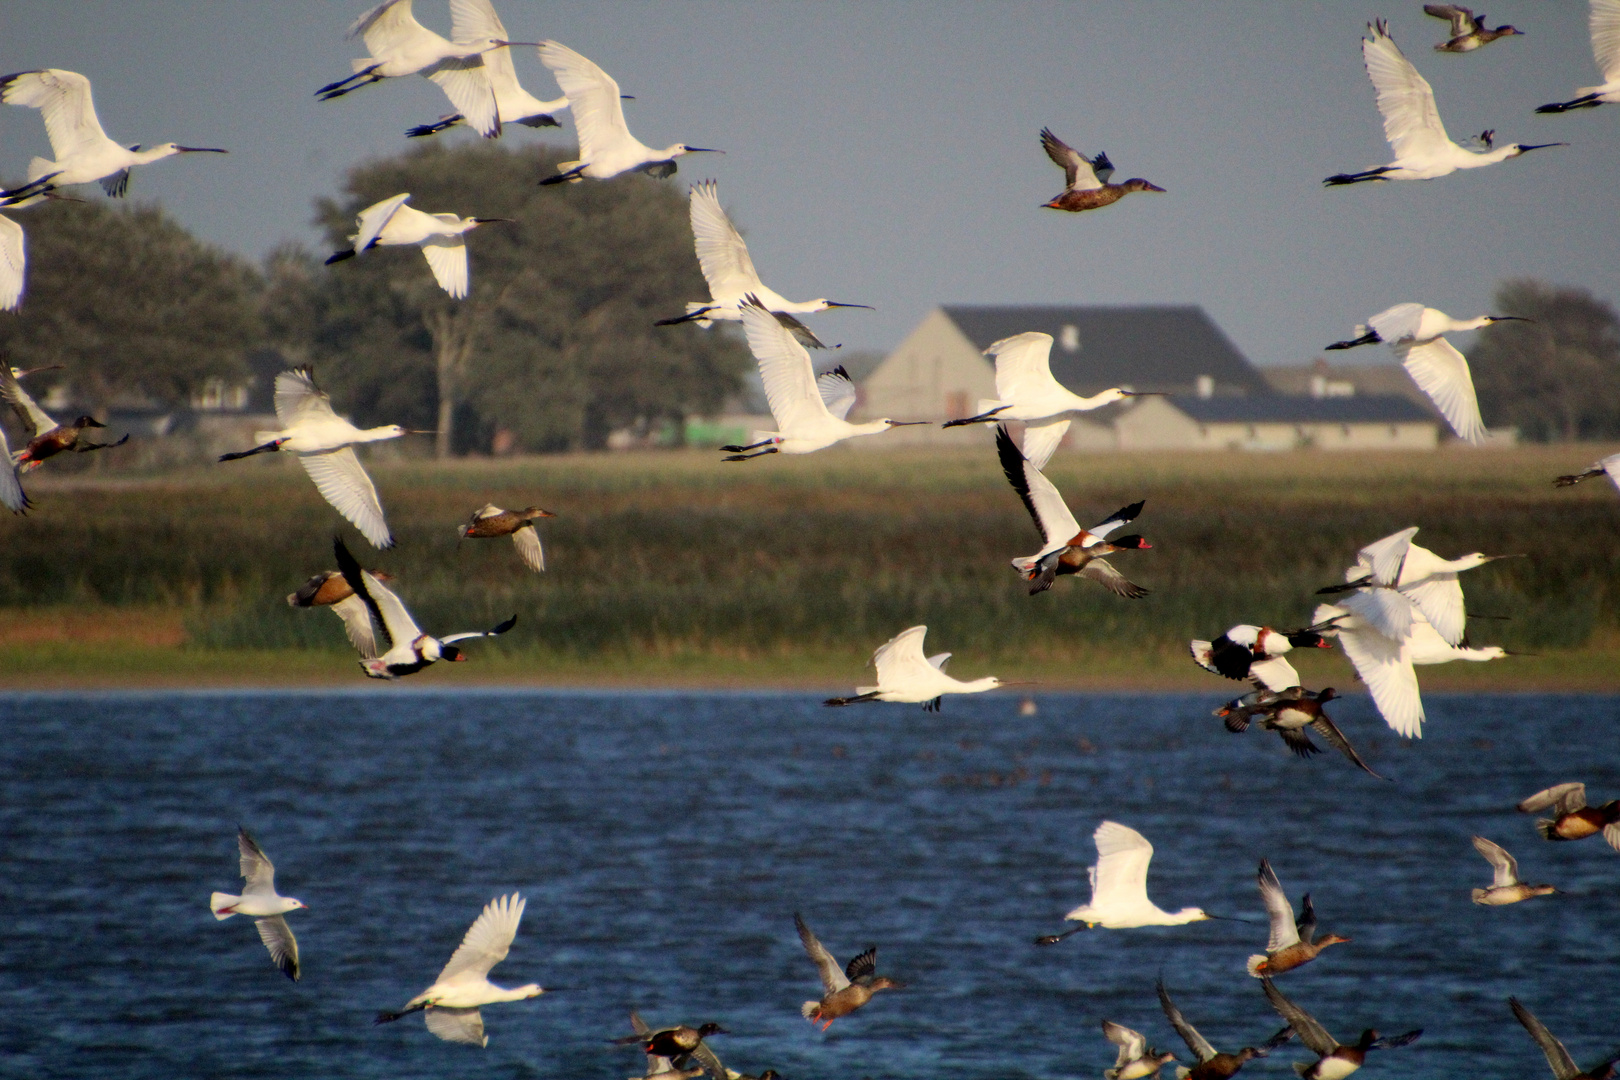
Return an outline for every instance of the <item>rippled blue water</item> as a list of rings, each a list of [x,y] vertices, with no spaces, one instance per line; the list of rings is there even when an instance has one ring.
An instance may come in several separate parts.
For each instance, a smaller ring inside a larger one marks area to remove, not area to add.
[[[25,696],[0,704],[0,912],[0,1075],[11,1077],[627,1077],[641,1072],[640,1054],[608,1046],[634,1005],[653,1021],[718,1019],[735,1033],[714,1043],[729,1065],[752,1073],[770,1065],[789,1078],[1098,1076],[1113,1058],[1097,1027],[1108,1016],[1180,1051],[1151,989],[1161,970],[1189,1018],[1220,1047],[1257,1042],[1280,1025],[1242,964],[1264,941],[1264,927],[1227,922],[1077,935],[1054,949],[1030,944],[1085,897],[1092,828],[1105,817],[1140,828],[1157,846],[1149,892],[1166,909],[1192,904],[1261,920],[1254,865],[1268,855],[1292,896],[1312,890],[1324,928],[1354,937],[1280,985],[1345,1041],[1365,1027],[1427,1030],[1416,1046],[1375,1056],[1368,1068],[1391,1077],[1546,1075],[1541,1056],[1503,1004],[1510,993],[1530,1004],[1584,1064],[1620,1039],[1620,999],[1575,1000],[1614,982],[1620,957],[1620,856],[1598,841],[1543,843],[1511,804],[1550,783],[1583,778],[1597,797],[1620,795],[1620,698],[1535,696],[1431,697],[1429,737],[1403,746],[1355,699],[1337,706],[1342,727],[1392,783],[1374,781],[1335,756],[1296,762],[1270,734],[1228,735],[1208,712],[1219,696],[1041,696],[1039,715],[1021,718],[1007,695],[950,701],[940,717],[896,705],[832,711],[797,695],[433,693],[368,688],[354,693]],[[514,888],[531,898],[521,933],[496,982],[557,984],[566,993],[486,1009],[487,1051],[438,1042],[414,1018],[380,1028],[370,1018],[427,986],[487,899]],[[234,827],[246,824],[278,864],[278,886],[311,907],[290,917],[302,945],[305,979],[295,986],[274,970],[246,919],[215,923],[206,896],[237,887]],[[797,1013],[818,986],[792,930],[799,909],[841,960],[875,942],[882,970],[910,983],[819,1035]],[[1566,894],[1496,910],[1472,906],[1467,890],[1489,876],[1468,842],[1476,831],[1506,844],[1531,880],[1556,883]],[[1244,1074],[1292,1076],[1293,1046]]]

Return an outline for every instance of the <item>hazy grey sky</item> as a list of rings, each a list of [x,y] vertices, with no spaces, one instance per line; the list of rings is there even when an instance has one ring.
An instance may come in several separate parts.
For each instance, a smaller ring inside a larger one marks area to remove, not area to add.
[[[713,176],[766,281],[785,295],[871,303],[879,309],[818,316],[816,329],[855,348],[890,349],[935,303],[1201,303],[1256,363],[1303,362],[1383,306],[1413,299],[1465,316],[1484,312],[1500,278],[1525,275],[1584,285],[1612,301],[1620,297],[1620,105],[1553,117],[1532,110],[1597,81],[1586,28],[1587,5],[1576,0],[1508,0],[1487,10],[1527,32],[1465,56],[1432,53],[1445,30],[1416,0],[1250,3],[743,3],[495,0],[514,39],[555,38],[594,59],[623,85],[632,132],[653,146],[682,141],[729,151],[683,160],[673,185]],[[406,149],[403,129],[449,111],[439,90],[422,79],[391,80],[328,104],[311,96],[362,51],[342,34],[367,0],[0,0],[0,70],[64,66],[91,77],[103,126],[118,141],[227,146],[231,155],[178,158],[139,170],[130,187],[208,240],[255,258],[287,239],[314,244],[311,200],[335,192],[348,165]],[[1435,88],[1442,118],[1457,139],[1493,126],[1500,141],[1573,143],[1439,181],[1321,189],[1321,177],[1389,160],[1357,43],[1365,22],[1378,15]],[[1076,216],[1038,208],[1063,185],[1036,141],[1043,124],[1087,153],[1105,148],[1124,176],[1142,176],[1169,190]],[[13,178],[49,146],[33,110],[0,108],[0,171]],[[549,74],[527,48],[517,58],[520,78],[541,98],[557,93]],[[418,19],[448,34],[445,0],[415,0]],[[573,139],[569,121],[559,133],[509,128],[507,140]]]

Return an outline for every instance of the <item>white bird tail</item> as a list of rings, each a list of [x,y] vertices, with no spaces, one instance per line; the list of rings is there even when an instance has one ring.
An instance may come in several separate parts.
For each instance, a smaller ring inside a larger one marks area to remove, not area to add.
[[[1251,976],[1257,978],[1264,977],[1260,967],[1268,960],[1268,956],[1264,954],[1255,954],[1249,956],[1246,963],[1247,972]]]
[[[1011,565],[1020,572],[1025,574],[1029,574],[1037,564],[1039,560],[1034,557],[1017,557],[1011,560]]]
[[[712,308],[715,305],[688,301],[686,304],[686,311],[689,316],[698,311]],[[695,324],[701,327],[707,328],[712,325],[712,320],[705,318],[699,318],[690,320]]]
[[[881,687],[875,686],[858,686],[856,690],[857,697],[878,692]]]
[[[227,910],[232,908],[242,900],[241,896],[216,892],[211,894],[210,901],[210,909],[217,920],[223,920],[235,914],[234,910]]]
[[[801,1015],[808,1020],[814,1020],[818,1018],[821,1006],[819,1001],[805,1001],[801,1007]]]
[[[255,431],[254,436],[254,444],[261,445],[270,442],[280,437],[280,432],[272,431]]]

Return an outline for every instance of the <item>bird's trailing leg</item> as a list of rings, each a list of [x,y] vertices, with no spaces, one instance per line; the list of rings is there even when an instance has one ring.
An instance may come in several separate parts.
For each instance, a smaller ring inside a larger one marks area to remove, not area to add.
[[[356,251],[352,248],[339,250],[335,252],[325,260],[325,264],[329,265],[352,258],[356,257]]]
[[[705,318],[709,312],[716,310],[715,306],[711,305],[699,308],[680,316],[656,321],[654,325],[661,326],[671,326]]]
[[[1323,182],[1324,186],[1340,186],[1369,181],[1383,181],[1385,173],[1391,171],[1391,166],[1382,166],[1377,168],[1355,173],[1336,174],[1325,178]]]
[[[731,453],[743,453],[763,447],[774,445],[775,438],[768,438],[752,444],[742,445],[726,445],[719,447],[720,450]]]
[[[971,424],[993,422],[998,414],[1012,405],[1000,405],[993,409],[975,416],[945,422],[942,426],[946,428]]]
[[[836,707],[877,700],[879,695],[878,690],[851,697],[837,697],[824,700],[824,706]]]
[[[406,137],[415,138],[433,135],[463,122],[465,117],[458,113],[446,116],[432,124],[420,125],[409,128],[406,133]]]
[[[372,82],[382,81],[383,76],[375,74],[379,65],[373,65],[355,73],[344,79],[328,84],[317,91],[316,95],[321,101],[331,100],[344,95]]]
[[[409,1014],[430,1007],[430,1001],[409,1006],[399,1011],[382,1011],[377,1014],[373,1024],[381,1024],[396,1021]]]
[[[245,451],[226,453],[219,458],[220,462],[242,459],[262,453],[277,451],[282,444],[288,440],[282,439],[277,439]]]
[[[1081,924],[1061,934],[1040,936],[1034,939],[1034,944],[1043,946],[1057,944],[1066,938],[1089,928],[1086,924]]]
[[[548,186],[577,180],[582,178],[586,163],[582,163],[571,170],[555,175],[542,178],[539,182],[539,186]]]
[[[1364,345],[1377,343],[1382,340],[1376,331],[1368,330],[1357,338],[1336,342],[1324,347],[1328,350],[1345,350]]]
[[[1590,478],[1605,475],[1605,469],[1590,469],[1578,474],[1565,475],[1556,477],[1553,482],[1556,487],[1565,487],[1572,486]]]
[[[1538,107],[1535,112],[1541,114],[1560,113],[1577,109],[1596,107],[1602,103],[1599,99],[1599,95],[1593,93],[1566,102],[1552,103]]]

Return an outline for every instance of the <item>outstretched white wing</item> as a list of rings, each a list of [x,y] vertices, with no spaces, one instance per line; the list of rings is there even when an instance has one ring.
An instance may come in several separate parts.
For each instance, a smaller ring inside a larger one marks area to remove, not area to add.
[[[996,438],[998,454],[1005,475],[1028,509],[1041,532],[1045,543],[1037,559],[1069,544],[1082,530],[1056,488],[1014,445],[1004,425],[998,425]]]
[[[619,86],[606,72],[584,56],[555,41],[543,41],[538,49],[541,62],[553,72],[563,93],[569,100],[577,131],[581,160],[590,161],[601,152],[630,137],[623,115]]]
[[[1472,839],[1473,845],[1478,853],[1493,866],[1493,887],[1508,887],[1519,883],[1516,859],[1499,845],[1483,837],[1475,835]]]
[[[0,362],[0,397],[10,404],[34,437],[58,427],[56,421],[43,411],[29,394],[21,386],[9,366]]]
[[[1038,470],[1044,469],[1070,428],[1071,420],[1066,417],[1058,419],[1051,419],[1026,425],[1022,442],[1022,452],[1031,465]]]
[[[361,577],[367,593],[376,605],[378,614],[383,624],[383,631],[391,643],[409,644],[421,636],[421,631],[407,609],[395,594],[368,572],[361,570]]]
[[[824,405],[832,416],[838,419],[845,419],[856,401],[858,395],[854,384],[846,370],[841,366],[817,376],[817,387]]]
[[[1381,715],[1395,732],[1405,738],[1420,738],[1425,717],[1416,675],[1404,637],[1397,643],[1358,619],[1340,621],[1338,638],[1365,685]]]
[[[1268,953],[1297,944],[1300,940],[1292,907],[1268,861],[1262,861],[1257,881],[1262,900],[1268,914],[1269,926]]]
[[[495,94],[482,56],[459,58],[446,58],[421,73],[440,88],[468,125],[485,137],[495,137],[501,134],[501,124]]]
[[[1278,656],[1252,662],[1249,671],[1251,677],[1260,681],[1263,686],[1272,691],[1279,692],[1300,686],[1301,682],[1298,673],[1285,658]]]
[[[1378,108],[1383,118],[1385,135],[1397,159],[1441,153],[1450,143],[1436,107],[1432,88],[1394,43],[1383,23],[1379,22],[1371,28],[1372,39],[1363,39],[1363,52],[1366,69],[1375,88]]]
[[[794,431],[816,426],[832,419],[821,397],[808,353],[774,315],[757,304],[743,303],[742,320],[749,346],[758,363],[768,402],[782,434],[789,435]]]
[[[1381,585],[1392,586],[1396,584],[1412,538],[1420,528],[1413,526],[1370,543],[1358,551],[1358,563],[1372,574],[1374,581]],[[1346,581],[1352,581],[1366,575],[1356,567],[1346,571]]]
[[[1149,904],[1146,888],[1146,877],[1154,849],[1143,835],[1133,829],[1113,821],[1103,821],[1093,833],[1099,856],[1094,873],[1092,907],[1144,906]]]
[[[1607,82],[1620,81],[1620,0],[1591,0],[1589,24],[1594,56],[1598,67]]]
[[[82,149],[95,148],[108,141],[95,112],[90,82],[84,75],[61,69],[45,69],[16,73],[0,81],[0,102],[39,109],[56,159],[64,160]]]
[[[479,1008],[463,1008],[430,1007],[424,1011],[425,1026],[433,1034],[443,1040],[478,1046],[487,1046],[488,1042]]]
[[[245,829],[239,828],[238,839],[241,875],[245,880],[244,895],[274,895],[274,866]]]
[[[512,533],[513,541],[522,561],[533,571],[540,572],[546,570],[542,543],[536,528],[531,524],[519,528]]]
[[[384,58],[410,40],[432,33],[414,19],[411,0],[386,0],[358,16],[347,32],[347,37],[361,36],[373,58]]]
[[[298,455],[299,460],[323,497],[376,547],[384,549],[394,545],[374,486],[359,461],[352,447],[345,446],[335,450]]]
[[[1094,190],[1103,186],[1093,167],[1093,162],[1066,144],[1048,129],[1042,129],[1041,136],[1042,147],[1052,161],[1065,171],[1066,190]]]
[[[718,305],[739,303],[743,297],[757,292],[763,287],[744,241],[720,205],[715,181],[710,180],[695,185],[691,188],[689,211],[697,258],[713,299]]]
[[[377,655],[375,634],[369,609],[358,595],[352,595],[330,606],[343,623],[346,635],[363,659],[374,659]]]
[[[515,893],[490,901],[466,933],[462,942],[436,980],[440,984],[462,981],[480,982],[484,980],[492,968],[507,956],[526,905],[526,900]]]
[[[1366,325],[1377,334],[1379,340],[1391,344],[1416,336],[1420,327],[1424,307],[1420,304],[1408,302],[1395,305],[1369,318]]]
[[[3,429],[0,429],[0,504],[15,513],[22,513],[29,507],[30,503],[21,486],[17,471]]]
[[[1477,444],[1485,438],[1486,432],[1466,358],[1442,336],[1423,343],[1404,342],[1393,345],[1394,352],[1419,388],[1430,398],[1458,436],[1468,442]]]
[[[25,273],[25,252],[24,231],[18,223],[0,214],[0,310],[13,310],[19,305],[23,292]]]
[[[433,237],[422,244],[421,249],[437,282],[452,299],[464,299],[469,292],[469,269],[467,251],[463,235]]]
[[[1050,372],[1049,357],[1053,339],[1049,334],[1031,331],[993,342],[984,353],[995,358],[997,398],[1002,402],[1037,399],[1061,388]]]
[[[361,211],[357,217],[358,231],[354,239],[354,251],[359,252],[367,251],[379,237],[395,214],[412,196],[408,193],[402,193],[372,205]]]
[[[873,659],[879,687],[884,687],[909,680],[919,672],[932,676],[935,670],[924,654],[923,643],[927,628],[924,624],[904,630],[875,651]]]

